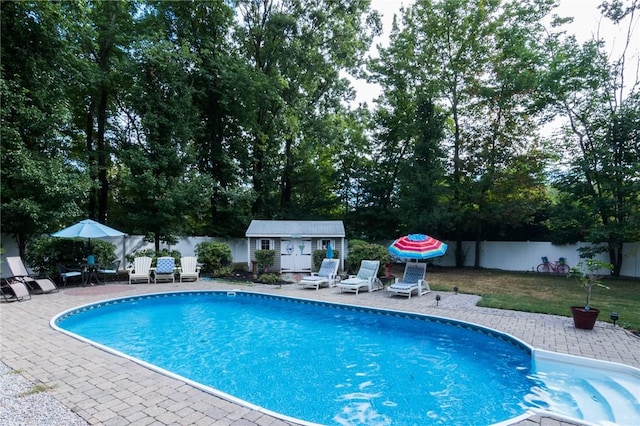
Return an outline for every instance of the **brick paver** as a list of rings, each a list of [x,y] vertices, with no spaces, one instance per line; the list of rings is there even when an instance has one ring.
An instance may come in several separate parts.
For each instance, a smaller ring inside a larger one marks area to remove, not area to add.
[[[441,300],[436,304],[435,292],[422,297],[389,297],[385,291],[364,294],[340,293],[335,289],[304,290],[293,284],[280,287],[206,281],[188,283],[144,284],[128,285],[120,283],[93,287],[64,289],[55,294],[37,295],[25,302],[0,303],[1,326],[0,331],[0,349],[3,362],[33,382],[53,386],[48,392],[91,424],[134,425],[164,424],[197,425],[243,425],[282,426],[295,424],[223,399],[146,368],[132,361],[121,358],[53,330],[49,325],[50,319],[61,312],[82,305],[110,298],[155,292],[190,290],[228,290],[237,289],[428,314],[471,322],[508,333],[537,348],[631,365],[640,369],[640,339],[618,327],[599,322],[591,332],[574,328],[570,318],[481,308],[458,303],[465,295],[440,292]],[[567,426],[577,424],[555,416],[534,414],[514,425],[550,425]]]

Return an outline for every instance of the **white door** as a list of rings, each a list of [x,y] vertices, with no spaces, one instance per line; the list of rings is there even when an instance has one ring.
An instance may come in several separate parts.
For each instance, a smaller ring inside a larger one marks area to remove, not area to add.
[[[281,239],[281,270],[284,272],[311,272],[311,239],[306,239],[290,238],[290,239]]]

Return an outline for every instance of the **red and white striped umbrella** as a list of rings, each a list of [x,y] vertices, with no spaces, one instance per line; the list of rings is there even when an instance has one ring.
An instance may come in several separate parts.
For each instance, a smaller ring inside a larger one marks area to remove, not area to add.
[[[406,259],[427,259],[444,255],[447,249],[447,244],[427,235],[421,234],[409,234],[395,240],[388,248],[389,253],[395,256]]]

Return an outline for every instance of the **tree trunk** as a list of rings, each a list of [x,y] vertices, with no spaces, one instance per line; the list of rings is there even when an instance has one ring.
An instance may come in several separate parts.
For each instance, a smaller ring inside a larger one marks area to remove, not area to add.
[[[20,257],[24,259],[26,252],[26,246],[27,238],[26,236],[22,234],[18,234],[17,236],[16,234],[16,241],[18,245],[19,255]]]
[[[98,205],[98,221],[102,223],[106,222],[107,205],[109,184],[108,184],[106,163],[107,151],[105,145],[105,133],[107,116],[108,92],[104,87],[101,91],[98,113],[97,150],[97,161],[99,186],[97,203]]]
[[[481,255],[481,241],[480,234],[479,232],[476,236],[475,245],[475,254],[474,265],[474,269],[480,269]]]
[[[615,248],[612,243],[609,246],[609,256],[610,262],[613,266],[612,275],[616,277],[620,275],[623,258],[623,242],[617,242]]]
[[[88,154],[88,161],[90,173],[93,179],[93,134],[94,136],[93,127],[93,114],[94,104],[92,99],[89,104],[89,108],[87,113],[85,130],[86,136],[86,146]],[[92,188],[89,195],[88,206],[88,212],[89,218],[95,218],[96,207],[96,203],[95,190]]]
[[[456,249],[455,253],[456,263],[456,267],[460,267],[459,268],[464,266],[464,256],[462,242],[461,238],[457,238],[456,241]]]
[[[293,142],[291,138],[287,138],[285,145],[285,165],[282,176],[281,180],[281,184],[280,205],[281,210],[287,210],[291,203],[292,183],[293,164],[292,153],[292,149],[291,149]]]

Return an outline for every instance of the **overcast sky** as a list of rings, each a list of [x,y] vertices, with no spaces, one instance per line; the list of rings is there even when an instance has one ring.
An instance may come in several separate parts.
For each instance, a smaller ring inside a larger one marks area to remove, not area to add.
[[[583,42],[598,34],[606,40],[608,50],[618,57],[615,53],[620,51],[626,39],[626,34],[619,33],[617,29],[606,20],[601,21],[601,16],[597,7],[602,0],[560,0],[560,6],[555,13],[564,17],[574,17],[574,22],[567,28],[568,32],[575,34],[579,42]],[[377,9],[382,14],[383,36],[374,40],[373,45],[380,44],[385,45],[393,20],[394,13],[398,13],[401,6],[409,6],[415,0],[371,0],[372,8]],[[381,90],[375,85],[370,85],[365,82],[359,81],[354,83],[357,93],[355,105],[365,101],[372,105],[372,99],[378,96]],[[633,49],[635,53],[628,60],[629,64],[636,64],[640,53],[640,17],[636,16],[634,36],[635,41]],[[628,70],[635,73],[636,69]]]

